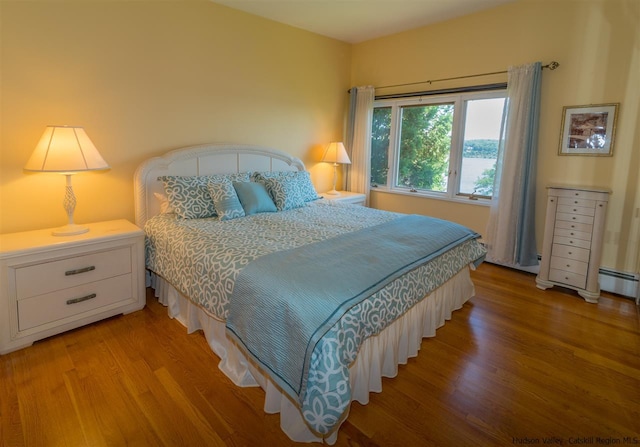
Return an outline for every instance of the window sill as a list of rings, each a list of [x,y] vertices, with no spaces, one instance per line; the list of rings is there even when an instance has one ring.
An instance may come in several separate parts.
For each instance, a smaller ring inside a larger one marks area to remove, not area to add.
[[[393,189],[377,187],[370,188],[370,192],[375,193],[380,193],[400,195],[426,199],[439,200],[451,202],[468,205],[481,206],[489,207],[491,204],[491,200],[478,198],[477,200],[472,200],[465,196],[450,197],[445,195],[425,193],[426,192],[412,192],[399,189]]]

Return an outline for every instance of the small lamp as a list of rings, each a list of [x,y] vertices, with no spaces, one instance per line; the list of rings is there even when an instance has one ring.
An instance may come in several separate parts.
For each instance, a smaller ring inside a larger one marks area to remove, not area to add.
[[[327,194],[334,195],[341,195],[336,189],[337,174],[337,170],[338,164],[352,164],[349,158],[345,148],[342,142],[331,142],[327,147],[323,156],[321,160],[323,162],[331,162],[334,166],[334,170],[333,189],[327,192]]]
[[[87,227],[74,224],[73,215],[75,209],[76,201],[72,186],[71,175],[77,172],[109,169],[109,167],[89,138],[82,127],[76,126],[47,126],[38,144],[24,168],[27,171],[48,172],[60,173],[66,175],[66,192],[63,205],[68,217],[68,224],[51,232],[56,236],[64,236],[80,234],[90,231]]]

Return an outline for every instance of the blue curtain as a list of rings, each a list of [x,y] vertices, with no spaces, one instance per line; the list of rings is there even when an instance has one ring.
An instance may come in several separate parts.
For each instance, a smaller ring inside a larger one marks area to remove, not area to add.
[[[531,107],[528,116],[526,142],[523,170],[523,186],[521,194],[521,203],[519,220],[518,239],[515,262],[522,266],[538,265],[538,255],[536,246],[535,223],[536,184],[540,102],[541,82],[541,62],[536,62],[532,71],[531,94]]]

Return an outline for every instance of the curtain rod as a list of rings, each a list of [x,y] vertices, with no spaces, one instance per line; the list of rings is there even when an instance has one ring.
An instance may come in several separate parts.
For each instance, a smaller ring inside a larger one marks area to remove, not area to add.
[[[486,84],[464,87],[450,88],[416,92],[379,95],[375,95],[374,100],[380,100],[402,98],[406,98],[438,95],[449,94],[464,93],[480,91],[503,90],[507,89],[507,82],[502,83]]]
[[[436,82],[455,80],[485,76],[508,73],[507,69],[502,71],[484,73],[469,75],[454,77],[431,80],[400,84],[375,87],[375,89],[379,89],[406,86],[422,84],[428,83],[429,84]],[[550,70],[554,70],[559,67],[560,63],[553,61],[548,64],[542,66],[542,70],[546,68]],[[347,92],[350,93],[350,88]]]

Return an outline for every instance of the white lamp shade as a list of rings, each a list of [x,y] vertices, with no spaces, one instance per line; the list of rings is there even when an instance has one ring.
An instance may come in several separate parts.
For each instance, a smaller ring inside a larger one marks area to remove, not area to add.
[[[342,164],[351,164],[351,163],[345,148],[342,142],[331,142],[328,146],[321,161]]]
[[[24,169],[30,171],[69,173],[81,171],[109,169],[109,165],[104,160],[82,127],[76,126],[47,126],[41,138]]]

